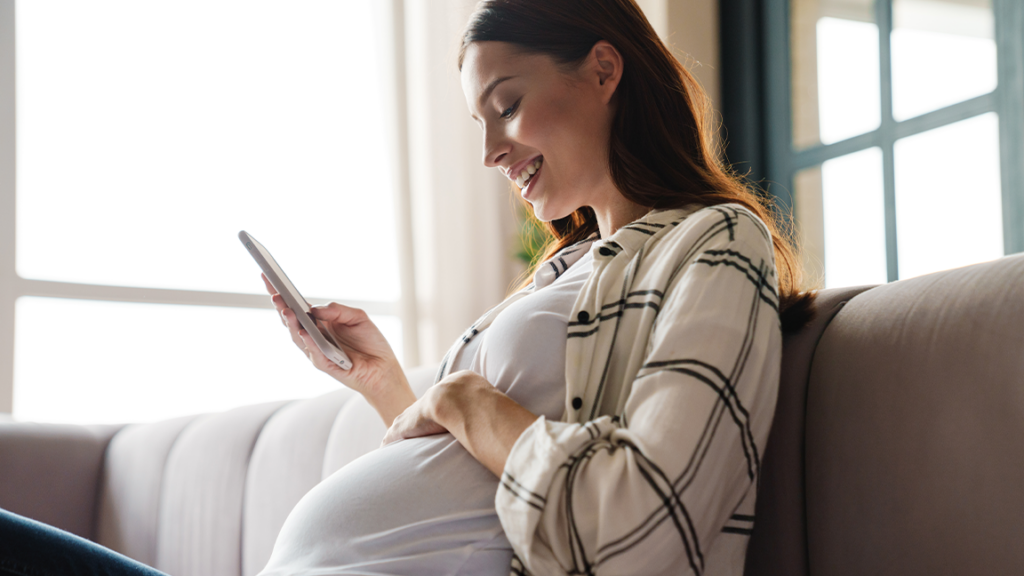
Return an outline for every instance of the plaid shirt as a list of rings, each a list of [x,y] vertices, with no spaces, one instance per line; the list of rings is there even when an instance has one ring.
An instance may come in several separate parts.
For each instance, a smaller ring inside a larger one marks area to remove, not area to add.
[[[594,254],[594,270],[578,296],[568,326],[566,356],[566,408],[561,422],[538,418],[517,440],[507,460],[496,498],[496,510],[515,553],[511,574],[742,574],[748,538],[751,533],[760,461],[772,420],[778,389],[782,342],[772,241],[763,222],[740,205],[656,211],[621,228],[608,240],[589,239],[559,252],[539,269],[532,284],[483,316],[465,335],[470,339],[511,302],[558,277],[589,248]],[[445,361],[438,376],[446,375]]]

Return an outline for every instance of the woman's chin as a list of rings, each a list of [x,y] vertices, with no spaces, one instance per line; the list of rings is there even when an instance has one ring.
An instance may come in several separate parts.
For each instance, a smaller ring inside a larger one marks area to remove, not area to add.
[[[550,210],[547,210],[542,201],[535,203],[531,202],[535,218],[543,222],[550,222],[559,218],[551,216]]]
[[[573,210],[554,210],[543,205],[543,203],[538,203],[532,204],[534,216],[539,220],[543,222],[550,222],[568,217],[573,213]]]
[[[526,199],[531,205],[533,213],[535,218],[543,222],[549,222],[563,218],[572,214],[572,210],[567,210],[563,207],[552,206],[550,203],[546,202],[544,195],[538,195],[535,197]]]

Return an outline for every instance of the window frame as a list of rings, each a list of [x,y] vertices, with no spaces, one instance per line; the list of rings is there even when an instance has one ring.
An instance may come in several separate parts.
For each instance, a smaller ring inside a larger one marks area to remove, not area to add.
[[[790,35],[790,0],[720,0],[722,67],[722,115],[728,143],[726,154],[737,170],[765,186],[784,213],[794,214],[794,176],[801,170],[817,166],[825,161],[873,147],[882,149],[885,216],[887,277],[890,282],[899,279],[895,192],[894,145],[897,140],[991,112],[998,114],[1004,254],[1024,252],[1024,4],[1016,0],[992,0],[997,50],[998,86],[993,92],[899,122],[892,117],[892,79],[891,62],[892,0],[875,0],[874,10],[879,33],[881,124],[873,131],[838,142],[798,150],[793,146]]]
[[[17,180],[16,175],[16,59],[15,0],[0,0],[0,413],[13,413],[15,337],[15,309],[18,298],[25,296],[142,303],[268,309],[273,307],[268,297],[256,294],[98,285],[21,278],[16,269]],[[392,134],[395,162],[396,231],[398,238],[400,295],[395,301],[367,301],[345,300],[345,304],[363,309],[369,314],[395,316],[401,319],[405,366],[416,366],[419,362],[418,332],[412,261],[412,238],[410,232],[410,181],[407,166],[407,141],[404,30],[404,13],[402,0],[392,0],[384,5],[386,25],[385,57],[393,63],[387,79],[386,91],[393,117],[387,127]],[[330,300],[319,298],[307,298],[312,305],[325,304]]]

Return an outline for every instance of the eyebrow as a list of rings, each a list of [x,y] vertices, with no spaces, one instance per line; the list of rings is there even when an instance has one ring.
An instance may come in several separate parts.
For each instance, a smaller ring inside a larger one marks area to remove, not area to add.
[[[482,106],[487,100],[490,96],[494,89],[500,84],[505,81],[515,78],[517,76],[508,76],[504,77],[498,78],[489,83],[483,92],[479,100],[479,104]]]

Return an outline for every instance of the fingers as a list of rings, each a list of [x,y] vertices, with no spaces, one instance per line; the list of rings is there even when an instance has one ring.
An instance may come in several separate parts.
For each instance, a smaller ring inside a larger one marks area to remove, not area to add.
[[[381,442],[380,446],[382,447],[404,438],[404,431],[410,427],[410,417],[407,409],[397,416],[387,430]]]
[[[338,367],[323,354],[309,335],[304,329],[300,329],[298,333],[305,348],[305,352],[307,356],[317,369],[325,372],[329,372]]]
[[[272,296],[272,301],[276,309],[283,324],[286,326],[288,325],[283,314],[287,307],[283,299],[284,298],[279,295]]]
[[[387,431],[381,443],[381,447],[399,440],[441,434],[449,431],[425,414],[421,402],[416,402],[396,417]]]
[[[294,314],[290,309],[286,308],[281,312],[282,319],[285,325],[288,329],[293,343],[302,350],[305,346],[298,332],[301,330],[301,326]]]
[[[277,290],[273,286],[268,279],[265,274],[261,273],[261,277],[265,284],[267,290],[269,294],[273,296],[278,294]]]
[[[334,322],[345,325],[354,325],[369,321],[368,315],[361,309],[345,306],[336,302],[332,302],[325,306],[316,306],[311,308],[311,312],[317,319],[329,322]]]
[[[398,438],[394,436],[392,430],[394,430],[394,425],[392,425],[387,431],[381,442],[380,447],[386,446],[386,445],[391,443],[398,439]]]

